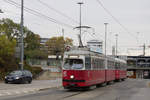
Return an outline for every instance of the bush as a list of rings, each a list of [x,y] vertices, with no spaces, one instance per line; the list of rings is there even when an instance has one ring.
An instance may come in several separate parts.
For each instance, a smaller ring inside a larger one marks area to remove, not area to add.
[[[33,67],[29,66],[31,65],[25,64],[24,69],[31,71],[31,72],[33,76],[33,78],[37,76],[38,75],[43,71],[41,67],[35,67],[37,66]]]
[[[16,64],[15,59],[13,59],[8,61],[10,62],[8,63],[9,62],[5,63],[5,66],[1,64],[0,65],[0,80],[4,80],[4,77],[7,75],[9,75],[7,74],[13,71],[18,69],[18,65]],[[7,60],[6,59],[6,61],[7,61]]]
[[[32,67],[32,70],[33,78],[37,76],[38,75],[43,71],[41,67]]]
[[[27,64],[25,64],[24,67],[25,70],[27,70],[31,71],[32,75],[33,73],[33,78],[37,76],[38,75],[43,71],[41,67],[32,67]],[[7,70],[3,68],[0,68],[0,80],[4,80],[4,77],[10,73],[11,72],[15,70],[16,70],[20,69],[16,67],[14,68],[9,68],[9,66]]]

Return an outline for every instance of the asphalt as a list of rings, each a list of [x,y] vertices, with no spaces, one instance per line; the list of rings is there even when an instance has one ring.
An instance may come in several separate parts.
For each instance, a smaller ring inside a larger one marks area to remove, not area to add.
[[[32,80],[34,81],[30,84],[6,84],[2,82],[0,84],[0,97],[5,96],[18,95],[22,94],[35,93],[35,92],[44,90],[52,88],[57,88],[61,87],[62,83],[60,77],[59,79],[51,80]]]
[[[150,96],[149,94],[150,90],[149,83],[150,85],[150,80],[136,79],[127,79],[127,80],[119,82],[115,82],[111,84],[102,87],[91,89],[93,90],[83,91],[72,91],[63,89],[63,87],[59,88],[54,88],[48,89],[41,91],[33,92],[28,94],[15,96],[0,97],[0,100],[149,100]]]

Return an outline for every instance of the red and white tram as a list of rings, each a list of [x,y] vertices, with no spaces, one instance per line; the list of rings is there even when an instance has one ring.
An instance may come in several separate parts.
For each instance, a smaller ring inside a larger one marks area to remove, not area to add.
[[[63,87],[67,89],[69,89],[79,87],[89,87],[94,85],[98,85],[104,83],[105,83],[116,80],[125,79],[126,77],[126,69],[125,65],[126,65],[125,61],[120,60],[116,58],[108,57],[107,58],[107,65],[105,68],[105,56],[102,54],[90,51],[89,48],[75,48],[67,52],[65,52],[63,62]]]

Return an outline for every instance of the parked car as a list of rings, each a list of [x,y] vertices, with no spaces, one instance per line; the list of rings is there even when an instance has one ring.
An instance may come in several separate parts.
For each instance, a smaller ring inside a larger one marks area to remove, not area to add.
[[[26,70],[17,70],[12,72],[6,76],[5,77],[5,83],[31,83],[32,81],[32,73],[30,71]]]

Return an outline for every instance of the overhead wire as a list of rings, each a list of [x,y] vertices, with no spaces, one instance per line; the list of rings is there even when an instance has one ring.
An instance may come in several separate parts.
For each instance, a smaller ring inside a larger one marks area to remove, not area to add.
[[[138,41],[136,37],[137,36],[135,36],[130,32],[129,31],[123,24],[121,24],[119,20],[114,16],[112,14],[103,4],[100,0],[96,0],[98,3],[106,12],[107,13],[115,20],[113,21],[116,21],[127,33],[136,39],[136,41]]]
[[[75,23],[78,24],[79,24],[79,22],[70,17],[64,13],[63,13],[56,9],[44,2],[40,0],[37,0],[39,3],[45,6],[50,9],[63,16]]]
[[[52,18],[41,13],[31,9],[24,6],[24,10],[29,13],[41,18],[42,16],[42,18],[54,23],[64,26],[71,28],[75,28],[74,27],[70,25],[59,21],[54,19],[55,18]],[[10,0],[2,0],[5,2],[15,6],[18,8],[22,7],[21,6],[21,5],[14,1]]]

